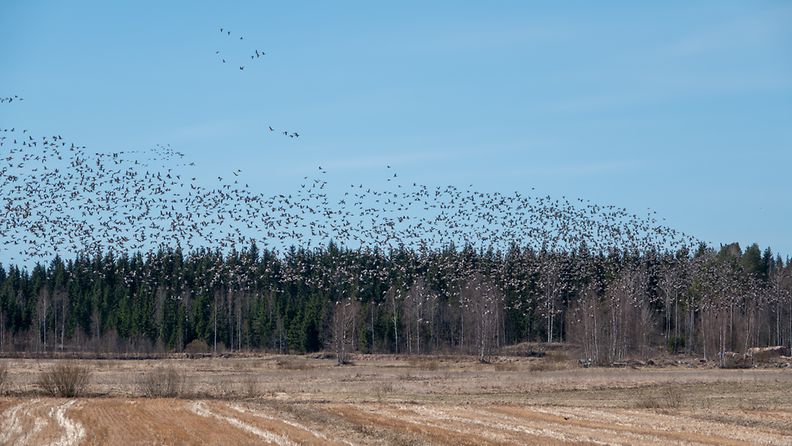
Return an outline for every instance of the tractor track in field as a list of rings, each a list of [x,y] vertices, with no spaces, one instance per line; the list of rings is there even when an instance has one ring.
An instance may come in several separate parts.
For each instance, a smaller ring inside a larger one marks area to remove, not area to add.
[[[443,444],[463,445],[538,444],[565,445],[647,445],[662,444],[685,445],[785,445],[792,444],[792,413],[788,410],[672,410],[605,407],[597,408],[503,404],[464,404],[385,402],[350,402],[300,403],[205,400],[123,398],[68,399],[37,398],[28,400],[0,399],[0,445],[50,445],[54,446],[175,444],[216,445],[229,444],[290,446],[294,445]]]

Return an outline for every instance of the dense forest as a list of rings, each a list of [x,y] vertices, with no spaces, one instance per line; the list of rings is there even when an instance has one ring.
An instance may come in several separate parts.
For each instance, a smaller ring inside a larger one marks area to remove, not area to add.
[[[741,351],[753,346],[792,345],[792,264],[755,245],[743,249],[735,243],[715,250],[703,245],[693,252],[624,252],[592,253],[583,245],[569,252],[548,252],[514,246],[505,252],[452,246],[434,251],[343,249],[332,244],[311,250],[293,248],[282,254],[252,246],[225,254],[205,250],[185,253],[178,249],[116,257],[111,254],[53,260],[33,267],[0,266],[0,348],[4,352],[92,351],[97,352],[267,351],[287,353],[329,350],[343,358],[347,352],[384,353],[465,353],[485,358],[503,346],[524,341],[568,341],[579,347],[581,356],[598,363],[647,355],[660,349],[717,358],[718,352]]]

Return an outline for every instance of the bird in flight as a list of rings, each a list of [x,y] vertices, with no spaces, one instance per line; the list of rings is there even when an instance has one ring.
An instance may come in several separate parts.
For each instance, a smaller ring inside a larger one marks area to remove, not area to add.
[[[227,58],[232,64],[236,61],[231,58],[226,55],[225,49],[221,50],[216,50],[215,54],[221,57],[222,62],[226,64]],[[254,49],[254,53],[248,53],[251,60],[260,58],[267,54],[262,50],[258,49]],[[226,36],[230,36],[232,32],[224,27],[219,27],[221,34],[226,34]],[[239,36],[239,41],[243,41],[245,36]],[[240,66],[240,71],[244,71],[244,65]],[[224,53],[221,55],[221,51]]]

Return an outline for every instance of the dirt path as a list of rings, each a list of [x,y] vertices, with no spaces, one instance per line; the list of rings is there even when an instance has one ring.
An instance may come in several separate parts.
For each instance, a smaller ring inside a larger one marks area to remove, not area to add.
[[[287,414],[269,415],[266,410],[250,408],[252,407],[234,403],[230,403],[226,409],[220,409],[230,416],[237,416],[249,423],[256,425],[290,440],[300,444],[331,445],[350,445],[353,443],[346,441],[337,441],[330,438],[318,430],[310,428],[302,424],[288,418]],[[229,411],[228,407],[234,411]]]
[[[73,446],[79,444],[85,436],[85,430],[82,424],[66,416],[66,411],[71,407],[75,405],[76,400],[70,400],[60,405],[54,406],[49,413],[49,417],[55,420],[62,431],[61,437],[51,444],[53,446]]]
[[[266,430],[260,429],[250,424],[246,423],[235,417],[221,414],[216,410],[209,409],[204,402],[193,402],[188,405],[193,412],[201,416],[209,418],[214,417],[244,431],[248,432],[264,440],[269,444],[273,444],[277,446],[293,446],[297,444],[285,437]]]
[[[67,416],[67,412],[76,404],[76,400],[46,399],[34,399],[26,401],[21,401],[3,411],[0,427],[0,445],[10,444],[19,445],[35,445],[72,446],[80,444],[85,435],[85,430],[82,424]]]
[[[44,427],[44,420],[36,415],[34,412],[40,400],[30,400],[32,401],[18,403],[6,409],[3,414],[3,420],[0,426],[0,444],[6,444],[17,443],[26,444],[29,438],[33,436]]]

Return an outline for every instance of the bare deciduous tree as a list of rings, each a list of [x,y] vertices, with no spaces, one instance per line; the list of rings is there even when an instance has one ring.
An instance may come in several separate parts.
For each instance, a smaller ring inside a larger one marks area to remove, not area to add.
[[[337,365],[348,364],[347,353],[353,349],[356,344],[354,340],[356,321],[360,308],[360,302],[351,298],[346,298],[335,303],[332,322],[333,334],[333,343],[336,353]]]

